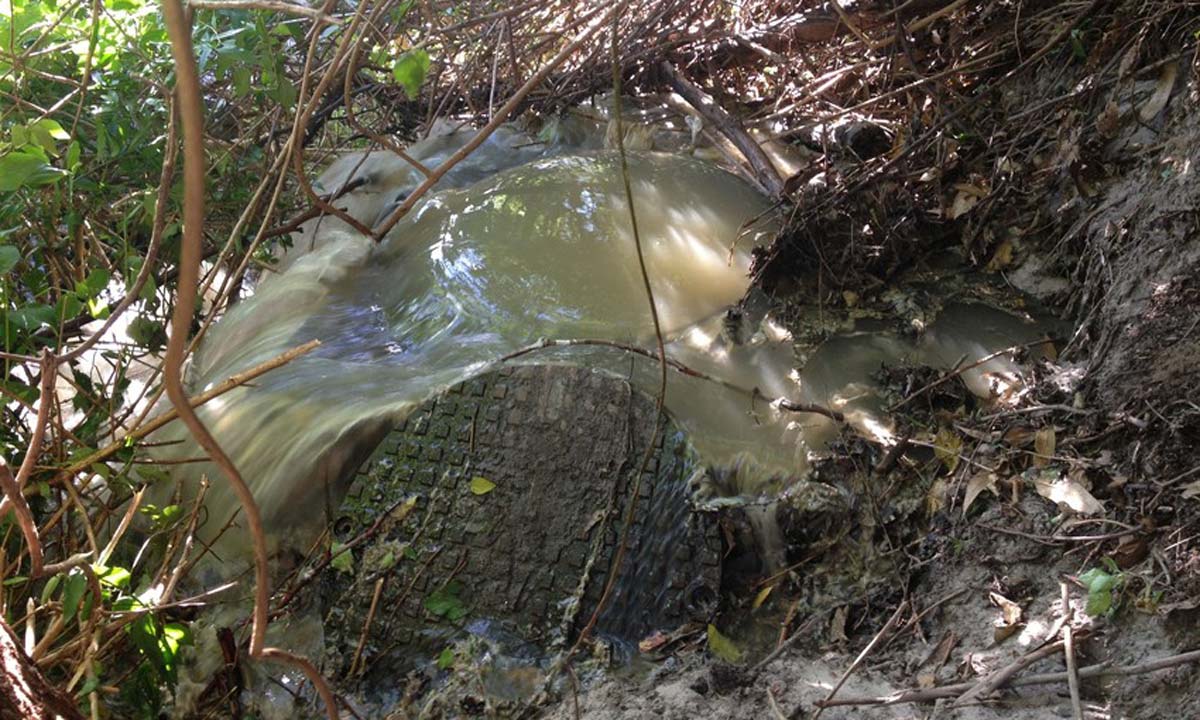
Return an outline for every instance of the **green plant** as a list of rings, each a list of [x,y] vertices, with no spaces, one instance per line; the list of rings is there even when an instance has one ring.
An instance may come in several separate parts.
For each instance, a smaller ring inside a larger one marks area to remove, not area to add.
[[[1090,616],[1113,615],[1118,609],[1121,592],[1126,583],[1126,576],[1113,559],[1107,557],[1102,560],[1103,568],[1092,568],[1077,578],[1088,589],[1088,597],[1085,610]]]

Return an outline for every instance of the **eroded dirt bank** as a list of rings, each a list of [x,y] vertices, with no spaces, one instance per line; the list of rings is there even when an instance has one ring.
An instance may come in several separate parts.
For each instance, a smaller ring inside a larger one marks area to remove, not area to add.
[[[994,291],[976,283],[974,296],[1026,292],[1066,320],[1049,359],[1036,361],[1027,395],[1002,407],[978,403],[935,373],[917,368],[885,368],[896,393],[898,423],[916,443],[898,457],[847,434],[816,479],[855,492],[861,503],[833,522],[821,517],[794,517],[788,530],[790,571],[778,577],[750,576],[723,618],[731,627],[767,616],[782,650],[732,663],[696,648],[658,655],[648,677],[601,680],[548,712],[552,717],[893,718],[1191,717],[1200,712],[1200,675],[1196,671],[1198,571],[1194,536],[1200,514],[1197,445],[1200,440],[1200,300],[1196,165],[1200,129],[1193,47],[1165,26],[1142,14],[1143,26],[1083,25],[1097,42],[1055,69],[1042,65],[976,100],[956,139],[927,155],[894,149],[891,162],[905,170],[862,179],[853,159],[831,160],[806,174],[792,235],[761,268],[764,287],[787,297],[798,316],[888,316],[904,331],[922,297],[894,281],[921,278],[947,283],[947,255],[988,273]],[[835,686],[844,705],[818,710]]]

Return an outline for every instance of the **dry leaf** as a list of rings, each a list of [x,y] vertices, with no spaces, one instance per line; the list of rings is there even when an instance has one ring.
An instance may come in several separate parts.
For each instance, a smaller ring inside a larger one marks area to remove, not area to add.
[[[835,611],[830,623],[829,634],[829,638],[830,642],[838,643],[845,642],[848,640],[845,630],[847,619],[847,610],[846,606],[840,606]]]
[[[752,605],[752,610],[757,610],[765,601],[776,585],[772,584],[764,587],[757,593]]]
[[[1013,447],[1023,447],[1028,445],[1032,440],[1035,434],[1032,429],[1024,426],[1015,426],[1005,431],[1002,438],[1005,443]]]
[[[730,664],[736,664],[740,662],[743,656],[742,651],[738,648],[734,642],[724,635],[712,624],[707,624],[707,635],[708,647],[711,652],[719,658]]]
[[[953,649],[956,645],[959,638],[953,631],[947,631],[942,638],[921,663],[918,668],[928,667],[935,670],[945,664],[948,660]]]
[[[1163,110],[1169,99],[1174,86],[1178,70],[1178,62],[1172,62],[1163,66],[1160,72],[1159,78],[1153,93],[1139,111],[1139,116],[1143,122],[1150,122]]]
[[[1034,438],[1034,444],[1035,454],[1033,460],[1033,464],[1037,467],[1043,467],[1047,465],[1054,454],[1056,446],[1056,436],[1054,427],[1050,426],[1038,430]]]
[[[989,262],[987,263],[986,270],[995,272],[1004,269],[1013,263],[1014,245],[1011,240],[1006,239],[998,246]]]
[[[647,653],[656,649],[667,643],[669,637],[661,631],[655,631],[653,634],[641,640],[638,645],[640,652]]]
[[[973,193],[960,190],[956,194],[947,215],[949,219],[954,220],[964,215],[972,209],[979,201],[979,196]]]
[[[471,492],[476,495],[484,495],[494,490],[496,486],[493,482],[481,476],[476,476],[471,479],[469,486]]]
[[[959,458],[963,444],[961,437],[948,428],[944,428],[937,433],[934,439],[935,455],[946,467],[951,474],[955,471],[959,463]]]
[[[1061,476],[1057,470],[1049,470],[1040,472],[1035,481],[1035,487],[1038,494],[1060,506],[1065,507],[1079,514],[1088,515],[1103,514],[1104,510],[1103,506],[1079,480]]]
[[[1096,130],[1099,135],[1106,138],[1111,138],[1115,137],[1119,129],[1120,123],[1120,114],[1117,104],[1114,100],[1110,99],[1105,107],[1097,118],[1096,123]]]
[[[853,308],[859,303],[859,295],[853,291],[847,290],[842,293],[845,304],[849,308]]]
[[[1182,497],[1187,498],[1192,498],[1200,496],[1200,480],[1197,480],[1182,487]]]
[[[997,477],[994,473],[982,471],[975,474],[968,480],[963,507],[963,513],[965,517],[968,510],[977,497],[985,490],[991,490],[993,494],[999,495],[996,487]]]
[[[997,592],[989,592],[989,599],[1001,612],[1000,616],[993,622],[994,628],[994,641],[998,643],[1009,637],[1019,630],[1022,620],[1023,612],[1020,606]]]

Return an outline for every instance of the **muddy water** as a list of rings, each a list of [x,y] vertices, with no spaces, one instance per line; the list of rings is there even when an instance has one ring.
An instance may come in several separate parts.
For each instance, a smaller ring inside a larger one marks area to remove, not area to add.
[[[285,268],[215,326],[194,361],[190,380],[196,392],[314,338],[320,349],[206,405],[201,415],[251,485],[275,538],[307,534],[336,510],[342,478],[371,450],[389,426],[425,399],[541,339],[598,339],[653,349],[654,338],[615,154],[603,153],[546,157],[497,173],[497,168],[528,156],[503,150],[521,138],[500,136],[441,190],[425,198],[378,246],[329,217],[309,225],[281,264]],[[768,402],[773,398],[822,403],[843,411],[857,430],[887,440],[890,430],[871,377],[882,364],[909,360],[945,367],[1030,339],[1035,331],[1007,314],[967,305],[947,312],[915,344],[882,332],[864,332],[831,339],[797,373],[788,335],[768,322],[746,342],[734,343],[725,328],[724,311],[746,293],[751,249],[768,241],[774,229],[767,202],[748,185],[710,164],[675,155],[635,152],[629,160],[642,243],[670,356],[715,381],[671,371],[666,403],[707,463],[739,466],[743,470],[700,495],[775,497],[803,476],[809,457],[836,429],[823,417],[782,412]],[[360,221],[371,223],[415,186],[417,172],[392,156],[342,157],[320,181],[328,189],[359,179],[340,203]],[[627,376],[647,391],[657,392],[656,363],[612,348],[584,346],[538,350],[520,361],[572,363]],[[1018,369],[998,359],[967,374],[973,390],[986,396],[999,377],[1015,380]],[[208,495],[213,527],[220,527],[237,507],[220,484]],[[178,465],[174,477],[188,481],[218,474],[207,462]],[[414,151],[427,160],[449,153],[455,140],[442,140]],[[187,459],[199,454],[177,427],[178,444],[165,453]],[[245,548],[244,540],[227,534],[227,549]]]
[[[477,373],[506,354],[542,338],[594,338],[652,347],[653,331],[634,249],[616,158],[609,153],[544,159],[497,175],[465,190],[447,190],[428,197],[377,248],[368,238],[333,228],[322,231],[321,242],[216,325],[194,360],[192,388],[197,391],[315,337],[320,349],[206,405],[201,414],[252,486],[269,524],[278,531],[321,520],[338,495],[337,479],[379,439],[380,430],[441,388]],[[710,352],[723,342],[715,329],[698,337],[688,330],[699,322],[718,329],[723,310],[745,292],[751,247],[766,241],[771,228],[742,226],[767,210],[767,203],[745,184],[711,165],[672,155],[640,154],[629,159],[643,245],[665,333],[688,359],[716,358],[698,369],[717,372],[736,365],[730,353]],[[586,349],[575,353],[541,353],[537,359],[593,363],[626,374],[631,366],[624,352]],[[217,491],[208,501],[214,517],[223,519],[235,509],[231,498]],[[179,466],[176,476],[190,480],[214,471],[206,462]],[[667,403],[686,420],[694,397],[672,392]],[[749,397],[733,393],[739,408],[727,415],[740,421]],[[196,454],[186,442],[173,450],[183,456]],[[741,437],[742,449],[751,449],[755,437]]]

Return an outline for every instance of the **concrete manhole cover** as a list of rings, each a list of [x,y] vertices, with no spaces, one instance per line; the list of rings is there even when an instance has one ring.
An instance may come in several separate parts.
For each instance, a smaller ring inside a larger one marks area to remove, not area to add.
[[[386,437],[355,477],[335,521],[336,540],[346,543],[379,523],[370,541],[354,548],[352,566],[329,572],[324,584],[327,630],[333,670],[370,679],[378,673],[390,674],[434,657],[454,640],[472,634],[509,638],[529,653],[539,653],[557,640],[570,639],[588,621],[606,582],[628,506],[632,482],[655,422],[655,401],[620,378],[587,369],[563,366],[524,366],[501,368],[455,386],[420,407]],[[659,629],[669,630],[711,612],[719,592],[721,545],[714,517],[691,510],[688,482],[698,462],[683,432],[668,418],[662,416],[657,445],[642,479],[627,553],[611,597],[597,625],[597,634],[629,645]]]

